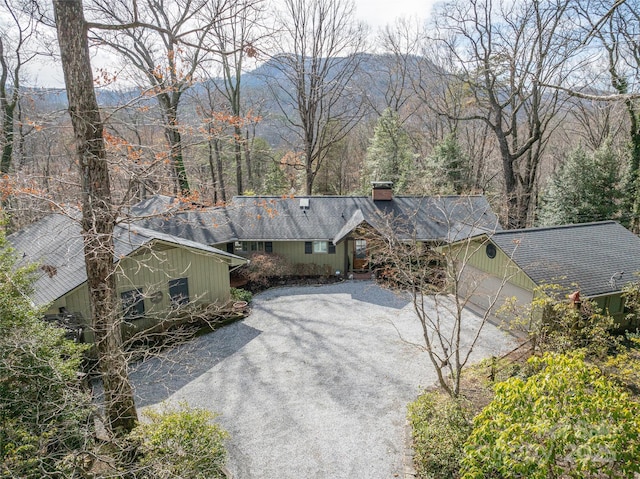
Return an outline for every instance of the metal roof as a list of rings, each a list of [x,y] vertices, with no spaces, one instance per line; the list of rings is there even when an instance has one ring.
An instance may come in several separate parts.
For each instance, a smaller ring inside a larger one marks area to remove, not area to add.
[[[538,285],[547,284],[558,284],[566,291],[580,290],[583,296],[591,297],[619,292],[627,284],[638,279],[637,275],[640,271],[640,238],[615,221],[601,222],[496,232],[489,238],[505,253]]]
[[[424,241],[453,241],[476,234],[496,231],[501,229],[494,214],[484,196],[449,196],[437,197],[395,196],[391,201],[373,201],[370,197],[330,196],[278,197],[237,196],[225,207],[197,208],[186,206],[174,198],[155,196],[132,207],[131,211],[132,217],[143,217],[135,222],[152,229],[208,244],[219,244],[234,241],[290,241],[325,240],[337,243],[342,240],[361,223],[366,223],[379,230],[391,217],[396,225],[402,224],[401,230],[406,237]],[[301,206],[300,199],[308,199],[308,206]]]
[[[45,305],[57,299],[87,281],[80,223],[68,216],[60,214],[52,214],[20,231],[8,236],[9,241],[18,254],[19,265],[30,263],[40,264],[39,274],[34,284],[32,299],[37,306]],[[194,249],[223,257],[232,265],[245,264],[245,259],[209,246],[186,239],[155,231],[135,225],[131,226],[121,224],[114,227],[114,247],[115,251],[114,262],[143,247],[152,247],[157,242],[163,242],[186,248]]]

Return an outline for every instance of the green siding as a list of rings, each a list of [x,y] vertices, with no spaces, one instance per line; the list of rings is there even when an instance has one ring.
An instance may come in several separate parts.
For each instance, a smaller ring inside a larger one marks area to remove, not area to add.
[[[140,289],[145,297],[145,314],[151,316],[162,313],[170,309],[170,300],[168,288],[169,280],[188,277],[190,301],[197,304],[224,303],[229,300],[230,292],[228,263],[217,256],[184,248],[173,247],[159,251],[143,250],[139,253],[122,259],[117,265],[116,293],[119,301],[120,293],[136,288]],[[87,321],[91,316],[88,289],[85,283],[53,303],[47,310],[47,314],[57,314],[60,307],[65,307],[68,312],[81,313]],[[154,326],[156,320],[148,318],[132,320],[136,330]],[[155,292],[162,292],[162,299],[154,305],[148,297]]]
[[[469,264],[484,272],[488,273],[499,278],[506,274],[510,283],[533,293],[537,285],[520,269],[519,269],[501,249],[496,247],[496,256],[492,259],[487,256],[486,251],[487,240],[477,240],[469,243]],[[604,312],[612,316],[616,324],[616,328],[624,329],[628,324],[624,312],[624,302],[619,292],[614,294],[593,298],[599,308]],[[457,253],[461,259],[464,254],[464,245],[453,246],[458,249]]]
[[[626,329],[633,326],[626,317],[624,309],[624,301],[620,293],[616,293],[610,295],[593,298],[598,307],[605,313],[610,315],[615,320],[615,328],[620,329]]]
[[[535,284],[501,249],[496,247],[496,256],[493,258],[489,258],[486,253],[486,247],[487,241],[475,240],[465,244],[453,246],[457,249],[456,254],[458,259],[462,260],[466,255],[468,258],[468,263],[476,268],[499,278],[507,278],[508,282],[512,284],[528,291],[533,292],[535,288]]]
[[[281,255],[294,267],[294,270],[309,271],[304,265],[316,265],[314,272],[318,274],[334,274],[338,270],[344,273],[345,269],[345,250],[347,241],[337,244],[335,254],[323,253],[319,253],[305,254],[305,241],[272,241],[273,253]],[[219,244],[214,246],[225,251],[226,251],[226,244]],[[244,256],[250,257],[250,253]],[[296,268],[297,264],[300,267]]]

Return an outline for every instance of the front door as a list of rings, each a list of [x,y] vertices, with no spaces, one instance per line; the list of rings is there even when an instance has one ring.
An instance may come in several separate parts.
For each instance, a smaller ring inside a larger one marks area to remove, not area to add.
[[[368,259],[367,244],[366,240],[362,239],[356,239],[354,242],[353,265],[353,270],[364,270],[368,269]]]

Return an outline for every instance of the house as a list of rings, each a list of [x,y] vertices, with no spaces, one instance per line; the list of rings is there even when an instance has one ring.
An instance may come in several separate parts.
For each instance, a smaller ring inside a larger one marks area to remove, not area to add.
[[[594,300],[602,310],[611,314],[620,328],[636,328],[640,325],[632,325],[625,322],[624,307],[621,292],[626,285],[638,280],[640,269],[640,239],[614,220],[591,223],[502,231],[476,237],[471,242],[470,253],[463,277],[463,290],[475,307],[484,311],[488,308],[489,298],[499,293],[499,298],[494,307],[494,311],[501,306],[507,297],[515,297],[520,304],[528,304],[533,300],[535,288],[545,285],[558,285],[561,292],[566,294],[579,291],[582,298]]]
[[[150,230],[134,225],[118,225],[114,231],[115,260],[117,264],[116,289],[122,303],[124,320],[123,335],[127,335],[153,326],[170,311],[188,303],[204,305],[214,303],[227,303],[230,294],[229,269],[246,263],[245,259],[200,243]],[[69,216],[60,214],[52,214],[22,230],[10,235],[8,239],[23,264],[36,263],[39,267],[31,297],[34,305],[46,308],[45,315],[64,317],[70,315],[87,325],[91,316],[80,223]],[[86,329],[84,340],[92,341],[91,331]]]
[[[371,196],[311,196],[291,197],[237,196],[226,206],[205,208],[183,203],[179,199],[162,196],[155,196],[141,202],[130,209],[135,222],[151,229],[213,246],[231,253],[246,257],[255,252],[278,253],[299,270],[330,274],[369,270],[370,249],[362,229],[381,232],[391,220],[397,227],[396,233],[404,239],[425,242],[447,242],[500,229],[496,216],[483,196],[444,196],[440,197],[396,196],[392,194],[391,183],[381,182],[374,184]]]

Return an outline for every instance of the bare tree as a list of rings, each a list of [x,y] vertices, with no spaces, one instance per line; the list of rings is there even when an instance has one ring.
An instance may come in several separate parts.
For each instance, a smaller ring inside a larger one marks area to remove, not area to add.
[[[76,140],[76,158],[80,174],[82,190],[82,226],[85,260],[91,304],[95,340],[105,393],[105,408],[110,430],[119,435],[131,431],[138,421],[131,387],[127,373],[127,363],[122,352],[120,328],[116,311],[113,230],[115,222],[115,214],[112,207],[109,174],[103,135],[103,126],[94,90],[88,43],[88,25],[84,17],[82,0],[54,0],[53,6],[71,118]]]
[[[0,173],[7,173],[11,170],[15,135],[14,129],[15,117],[21,94],[21,72],[25,65],[37,55],[36,51],[30,50],[29,45],[34,35],[36,22],[34,16],[22,12],[14,3],[7,0],[3,0],[0,4],[0,21],[6,22],[0,34],[0,114],[2,118],[2,123],[0,129],[0,145],[2,149],[0,160]]]
[[[200,130],[207,144],[207,158],[213,186],[213,203],[226,202],[227,198],[227,193],[225,185],[225,181],[223,155],[223,142],[224,132],[229,124],[225,121],[221,121],[219,117],[220,113],[217,109],[218,105],[224,101],[219,92],[213,84],[213,80],[203,82],[203,92],[198,96],[196,110],[201,119],[201,125]]]
[[[372,73],[372,89],[378,94],[369,96],[377,113],[380,117],[384,109],[388,108],[397,113],[404,125],[405,120],[413,114],[419,106],[418,102],[411,102],[414,92],[412,86],[414,80],[426,60],[421,54],[422,32],[421,23],[416,19],[400,18],[377,33],[377,45],[380,50],[380,55],[376,57],[379,68]],[[381,109],[375,102],[376,97],[384,99],[384,104]]]
[[[600,94],[595,88],[604,86],[603,81],[588,84],[579,89],[575,88],[570,92],[574,95],[598,101],[613,101],[623,103],[627,114],[630,145],[629,150],[628,207],[630,215],[629,222],[634,232],[640,232],[640,105],[638,96],[640,95],[640,3],[636,0],[628,0],[612,3],[600,0],[591,0],[573,3],[578,19],[577,23],[585,33],[584,44],[588,47],[595,48],[603,53],[604,61],[604,68],[610,84],[614,91],[614,95]],[[599,62],[597,56],[594,61]]]
[[[414,219],[409,217],[399,219],[384,215],[375,233],[370,234],[369,239],[378,274],[410,294],[415,312],[422,327],[424,342],[421,346],[425,349],[436,372],[440,386],[452,397],[460,395],[462,372],[469,362],[484,329],[499,303],[503,300],[502,289],[516,269],[506,268],[503,277],[489,289],[483,286],[487,275],[477,274],[473,267],[475,254],[484,251],[491,235],[498,227],[497,223],[492,225],[481,219],[483,211],[478,211],[477,205],[471,197],[461,197],[457,200],[433,199],[438,206],[433,209],[433,220],[444,225],[449,232],[448,236],[435,243],[426,243],[416,238]],[[474,301],[482,304],[482,313],[476,315],[464,309]]]
[[[270,88],[287,126],[296,139],[295,147],[301,148],[304,156],[305,186],[306,194],[312,194],[314,180],[331,146],[345,137],[361,117],[363,102],[354,82],[363,58],[360,53],[364,46],[364,27],[353,21],[354,5],[351,0],[284,0],[284,9],[279,16],[278,21],[281,34],[282,48],[290,51],[274,56],[270,64],[278,73],[269,82]]]
[[[570,61],[576,45],[563,34],[568,21],[567,0],[499,1],[480,0],[460,1],[455,0],[441,5],[435,14],[433,28],[436,52],[449,60],[449,68],[441,71],[443,82],[455,97],[463,100],[459,111],[451,111],[442,102],[442,97],[436,99],[423,89],[425,101],[435,104],[441,113],[458,120],[482,121],[488,125],[498,145],[507,204],[509,227],[524,227],[531,221],[539,167],[549,138],[566,112],[564,108],[567,96],[547,84],[562,84],[575,65]]]
[[[113,29],[92,30],[91,36],[94,40],[112,48],[125,59],[125,64],[140,73],[145,83],[157,100],[161,110],[165,136],[170,150],[169,154],[175,177],[177,188],[181,194],[189,195],[190,188],[184,161],[181,126],[179,118],[179,106],[184,92],[193,85],[195,72],[210,59],[211,49],[207,42],[214,24],[221,21],[229,7],[227,0],[212,3],[204,0],[183,0],[167,2],[163,0],[146,0],[130,3],[125,0],[115,2],[95,0],[94,11],[104,22],[113,25]],[[117,25],[127,25],[131,28],[122,28]]]
[[[217,50],[222,53],[219,57],[222,76],[221,81],[214,81],[214,85],[225,99],[230,113],[234,117],[233,126],[233,139],[236,175],[236,190],[238,195],[243,194],[242,156],[244,151],[246,178],[250,190],[254,187],[250,150],[246,144],[242,126],[246,109],[243,104],[242,83],[242,75],[245,67],[246,59],[256,56],[257,52],[256,42],[265,34],[260,31],[259,18],[265,12],[261,0],[243,0],[232,5],[229,10],[229,22],[216,22],[212,30],[213,41]]]

